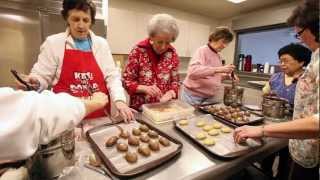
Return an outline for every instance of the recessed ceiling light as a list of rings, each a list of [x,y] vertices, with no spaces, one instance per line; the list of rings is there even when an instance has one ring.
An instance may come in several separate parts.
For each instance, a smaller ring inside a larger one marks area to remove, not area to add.
[[[236,4],[246,1],[247,0],[226,0]]]

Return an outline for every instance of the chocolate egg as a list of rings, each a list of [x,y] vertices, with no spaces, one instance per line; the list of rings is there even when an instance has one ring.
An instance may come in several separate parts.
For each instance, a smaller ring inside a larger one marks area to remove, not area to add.
[[[160,149],[160,147],[158,141],[154,140],[150,140],[148,144],[149,144],[149,148],[154,151],[159,151]]]
[[[125,158],[129,163],[133,163],[137,162],[138,158],[137,154],[134,152],[127,152],[125,156]]]
[[[223,115],[224,114],[222,110],[220,110],[216,113],[219,115]]]
[[[148,133],[149,137],[152,138],[158,138],[158,133],[152,130],[151,129]]]
[[[225,119],[231,119],[232,118],[230,113],[229,113],[225,115]]]
[[[238,113],[236,112],[235,112],[231,114],[232,119],[233,118],[237,118],[238,117]]]
[[[210,107],[210,111],[213,113],[215,113],[219,110],[217,108],[213,107],[211,109]]]
[[[243,121],[243,118],[240,116],[236,118],[236,121],[239,122]]]
[[[118,139],[118,137],[117,136],[113,136],[111,137],[107,140],[105,144],[107,148],[108,147],[111,147],[117,143]]]
[[[139,128],[142,132],[148,132],[149,130],[148,126],[144,124],[141,124]]]
[[[129,136],[129,132],[127,131],[121,131],[120,135],[118,135],[122,138],[127,139]]]
[[[159,143],[163,145],[164,146],[170,146],[170,141],[167,139],[163,137],[160,137],[159,139]]]
[[[117,146],[117,150],[123,152],[127,151],[128,149],[128,145],[123,143],[118,143]]]
[[[151,152],[150,148],[146,145],[141,145],[143,146],[139,146],[138,151],[140,154],[146,157],[150,156]]]
[[[138,138],[134,136],[130,136],[128,139],[128,144],[134,146],[138,146],[139,144],[139,139]]]
[[[133,135],[137,136],[141,135],[141,131],[137,128],[133,128],[132,133]]]
[[[146,143],[149,142],[150,139],[148,135],[144,134],[142,134],[139,139],[141,139],[139,140]]]

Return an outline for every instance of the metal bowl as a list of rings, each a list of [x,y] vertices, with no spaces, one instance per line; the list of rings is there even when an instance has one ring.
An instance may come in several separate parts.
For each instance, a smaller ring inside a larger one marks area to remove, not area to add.
[[[265,96],[264,98],[263,96],[262,107],[262,112],[265,117],[280,119],[281,119],[285,118],[286,114],[287,116],[289,111],[288,107],[288,103],[289,104],[287,100],[283,98],[272,96]]]
[[[224,89],[224,104],[228,106],[235,106],[242,105],[242,101],[244,92],[244,88],[238,87],[232,88],[232,86],[225,86]]]
[[[68,166],[73,166],[75,163],[75,158],[74,154],[75,148],[75,138],[74,131],[73,129],[65,132],[59,137],[49,143],[49,144],[40,146],[39,149],[36,154],[37,155],[36,160],[36,167],[34,167],[34,170],[39,172],[38,176],[40,177],[37,179],[52,179],[57,177],[61,174],[63,169]]]

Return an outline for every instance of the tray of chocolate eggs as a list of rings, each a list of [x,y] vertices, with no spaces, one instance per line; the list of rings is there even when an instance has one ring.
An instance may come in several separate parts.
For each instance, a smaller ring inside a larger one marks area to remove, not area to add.
[[[87,138],[93,149],[100,158],[104,164],[110,171],[110,172],[119,177],[130,177],[142,173],[159,166],[180,153],[182,148],[182,143],[156,128],[150,124],[138,119],[137,121],[126,124],[127,123],[111,123],[96,127],[87,132]]]
[[[247,110],[245,108],[237,107],[226,106],[223,104],[216,104],[212,105],[200,106],[198,108],[203,111],[207,113],[209,113],[221,119],[222,120],[235,125],[238,126],[253,124],[263,122],[264,118],[264,116],[258,114]]]
[[[247,143],[239,144],[235,143],[233,137],[234,127],[216,120],[215,120],[213,116],[209,114],[205,114],[203,115],[197,116],[187,119],[182,119],[174,122],[175,128],[182,132],[185,135],[191,139],[210,153],[219,157],[224,158],[234,158],[242,155],[251,151],[253,148],[246,144]]]

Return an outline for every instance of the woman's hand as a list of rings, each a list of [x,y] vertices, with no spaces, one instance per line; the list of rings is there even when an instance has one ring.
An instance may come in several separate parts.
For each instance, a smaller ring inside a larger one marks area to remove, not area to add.
[[[228,77],[232,80],[233,79],[235,83],[239,83],[240,81],[239,77],[235,74],[233,74],[233,77],[231,76]]]
[[[127,106],[127,104],[122,101],[117,101],[116,100],[115,105],[117,109],[119,114],[115,115],[117,116],[120,115],[127,124],[129,122],[135,120],[134,112],[135,113],[137,113],[137,111]]]
[[[254,139],[263,137],[264,133],[264,127],[262,126],[241,126],[243,127],[236,128],[233,135],[234,139],[236,143],[241,143],[245,142],[247,138],[254,138]]]
[[[29,75],[21,74],[18,75],[22,78],[20,79],[24,80],[27,83],[32,87],[37,90],[40,88],[40,83],[38,79]],[[17,86],[16,84],[17,89],[27,90],[27,87],[23,84],[16,80],[16,82]]]
[[[176,93],[172,90],[167,91],[160,99],[160,102],[167,102],[171,100],[172,99],[176,98]]]
[[[215,73],[223,73],[230,74],[233,70],[234,72],[235,66],[233,64],[229,64],[224,66],[218,67],[215,69]]]
[[[143,85],[139,85],[138,88],[138,92],[139,92],[143,93],[152,97],[161,97],[162,95],[162,93],[160,89],[155,85],[149,86]]]
[[[102,108],[107,104],[109,100],[107,95],[101,92],[96,92],[89,98],[82,98],[80,99],[84,102],[86,110],[86,115],[90,114],[90,113]]]

